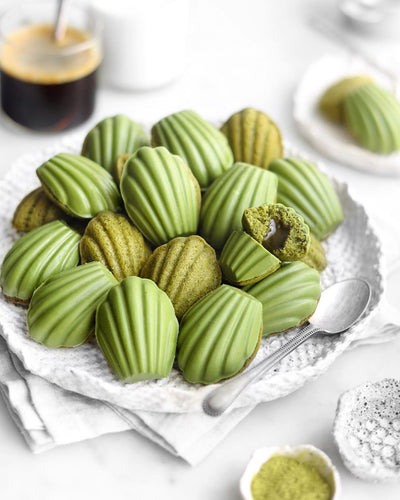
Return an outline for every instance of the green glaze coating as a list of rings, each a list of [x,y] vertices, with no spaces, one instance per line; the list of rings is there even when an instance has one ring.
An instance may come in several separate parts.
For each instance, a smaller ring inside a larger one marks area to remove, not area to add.
[[[252,108],[246,108],[232,115],[224,124],[220,129],[226,136],[233,152],[235,162],[243,162],[258,166],[262,168],[268,168],[270,162],[283,156],[283,147],[281,133],[278,126],[272,121],[270,117],[263,112]]]
[[[303,160],[292,158],[278,159],[271,163],[269,170],[277,175],[279,179],[278,186],[278,202],[292,208],[303,217],[311,232],[320,240],[326,238],[329,234],[333,232],[343,219],[343,213],[339,199],[333,186],[329,180],[316,166],[309,162]]]
[[[60,153],[41,165],[36,172],[47,195],[68,214],[82,218],[92,218],[100,212],[105,210],[116,211],[121,207],[121,200],[117,186],[108,172],[95,162],[85,157],[68,153]]]
[[[118,284],[118,282],[109,270],[99,262],[93,262],[58,273],[47,280],[34,292],[28,311],[27,319],[29,335],[36,341],[48,347],[75,347],[87,341],[94,334],[96,308],[110,288]]]
[[[327,266],[327,260],[324,248],[320,242],[311,234],[311,241],[309,250],[306,256],[302,260],[304,263],[320,272],[322,272]]]
[[[277,177],[269,171],[244,163],[236,163],[232,168],[216,179],[206,192],[203,199],[200,217],[199,233],[217,250],[221,250],[232,231],[242,229],[242,219],[243,211],[247,208],[261,205],[265,203],[275,203],[277,194]]]
[[[53,221],[28,232],[16,241],[6,255],[2,264],[0,278],[0,284],[6,297],[17,303],[27,303],[35,290],[47,278],[63,270],[77,266],[79,259],[79,252],[78,248],[80,235],[61,221]]]
[[[153,280],[159,288],[165,291],[172,302],[176,314],[179,320],[193,303],[221,284],[221,271],[217,261],[215,251],[200,237],[196,235],[186,237],[178,237],[157,248],[145,264],[141,272],[141,276]]]
[[[285,331],[298,326],[305,322],[315,311],[321,293],[319,273],[302,262],[298,261],[297,262],[285,263],[275,272],[257,283],[253,285],[246,286],[244,290],[259,300],[263,305],[263,334],[264,336]]]
[[[182,319],[178,341],[178,365],[186,380],[192,383],[212,384],[233,376],[243,370],[253,358],[259,346],[260,334],[262,327],[262,307],[259,301],[239,289],[226,285],[222,285],[205,296],[193,305],[186,313]]]
[[[222,133],[195,112],[190,110],[184,110],[163,118],[152,127],[152,146],[164,146],[172,153],[181,156],[193,173],[202,189],[207,188],[215,179],[232,166],[233,162],[233,155],[226,138]]]
[[[132,383],[144,380],[167,377],[171,371],[174,359],[179,328],[172,304],[167,295],[151,281],[137,277],[128,277],[117,286],[111,289],[104,301],[97,307],[96,320],[96,339],[110,367],[123,382]]]
[[[232,284],[242,286],[259,281],[279,268],[280,264],[280,260],[273,255],[248,234],[241,231],[233,231],[224,246],[219,261],[224,279]]]
[[[372,83],[360,87],[345,98],[344,103],[344,121],[347,128],[351,134],[363,147],[376,153],[387,154],[400,150],[400,102],[390,92]]]
[[[280,204],[267,204],[259,207],[251,208],[245,210],[243,215],[242,222],[244,230],[253,237],[256,241],[264,246],[282,261],[290,261],[301,260],[308,252],[311,240],[309,228],[301,215],[297,214],[295,210]],[[272,233],[272,238],[276,237],[276,240],[271,239],[267,239]],[[269,242],[273,242],[271,247],[267,246]],[[281,231],[282,236],[278,236]]]
[[[167,242],[174,237],[193,234],[197,231],[200,203],[200,187],[189,169],[180,157],[173,155],[164,147],[151,148],[143,147],[127,160],[123,170],[120,187],[126,210],[134,224],[150,242],[157,246]]]
[[[133,121],[125,115],[120,114],[115,116],[105,118],[89,131],[84,140],[81,155],[91,159],[103,167],[118,181],[116,169],[117,159],[120,154],[132,154],[138,149],[143,146],[149,145],[150,141],[142,126],[138,123]]]

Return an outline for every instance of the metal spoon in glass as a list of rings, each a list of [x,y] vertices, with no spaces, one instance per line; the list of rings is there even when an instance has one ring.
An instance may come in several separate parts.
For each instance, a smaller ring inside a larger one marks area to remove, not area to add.
[[[354,278],[335,283],[322,292],[317,308],[307,324],[302,328],[296,336],[261,362],[245,371],[240,375],[227,381],[209,393],[203,401],[203,411],[211,416],[219,416],[228,408],[247,386],[256,380],[313,335],[319,333],[326,335],[332,335],[344,332],[357,322],[368,306],[371,294],[370,284],[361,279]]]

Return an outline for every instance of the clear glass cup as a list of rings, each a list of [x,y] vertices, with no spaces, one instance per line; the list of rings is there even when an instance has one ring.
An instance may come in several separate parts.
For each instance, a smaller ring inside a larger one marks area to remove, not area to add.
[[[102,59],[99,22],[88,5],[68,3],[66,11],[67,24],[63,37],[58,42],[54,38],[54,25],[56,16],[57,2],[53,0],[41,0],[33,3],[20,2],[5,10],[0,17],[0,59],[1,105],[3,112],[16,123],[33,130],[52,131],[69,129],[79,125],[89,118],[94,110],[97,75],[97,71]]]

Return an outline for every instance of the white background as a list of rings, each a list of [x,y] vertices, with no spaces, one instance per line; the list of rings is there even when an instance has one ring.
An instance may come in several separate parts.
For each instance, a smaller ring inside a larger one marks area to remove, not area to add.
[[[0,399],[0,497],[8,500],[31,499],[118,499],[239,500],[238,481],[253,450],[261,446],[287,444],[310,443],[324,450],[338,467],[343,483],[343,500],[400,499],[400,486],[373,484],[356,479],[344,468],[332,438],[332,424],[338,398],[343,391],[363,382],[389,377],[400,377],[400,339],[387,344],[359,348],[342,355],[323,376],[286,398],[258,406],[199,466],[191,467],[133,432],[104,436],[91,441],[61,447],[37,456],[32,455],[16,429],[4,405]],[[103,88],[99,92],[96,112],[90,121],[79,129],[83,133],[104,116],[122,112],[139,121],[150,123],[167,114],[185,108],[193,108],[209,120],[222,120],[245,106],[254,106],[269,113],[280,125],[285,139],[318,158],[296,133],[291,113],[293,92],[300,77],[310,63],[327,52],[340,49],[311,28],[308,22],[309,16],[321,2],[292,0],[269,1],[263,0],[192,0],[191,25],[185,75],[173,85],[153,92],[123,93]],[[5,174],[13,161],[21,154],[34,151],[60,139],[63,135],[32,134],[12,129],[0,122],[0,175]],[[349,182],[354,194],[365,202],[384,203],[386,189],[396,184],[400,187],[400,180],[382,179],[351,171],[344,167],[327,162],[330,173]],[[400,272],[390,276],[388,295],[392,304],[398,304],[400,297]],[[371,50],[389,59],[398,47],[398,43],[375,41]]]

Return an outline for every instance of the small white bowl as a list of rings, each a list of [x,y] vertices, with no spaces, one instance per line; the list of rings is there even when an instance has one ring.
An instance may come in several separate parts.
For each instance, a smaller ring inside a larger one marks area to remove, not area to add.
[[[323,452],[317,448],[311,445],[298,445],[288,446],[283,446],[269,447],[257,449],[253,454],[240,480],[240,492],[243,500],[254,500],[251,491],[251,484],[254,476],[265,462],[274,455],[277,454],[290,457],[314,467],[327,481],[330,486],[333,493],[330,500],[338,500],[341,490],[340,478],[336,469],[328,456]]]
[[[345,392],[339,399],[334,426],[334,437],[344,464],[354,475],[362,479],[373,481],[400,481],[400,380],[392,379],[384,379],[375,383],[367,383]]]

